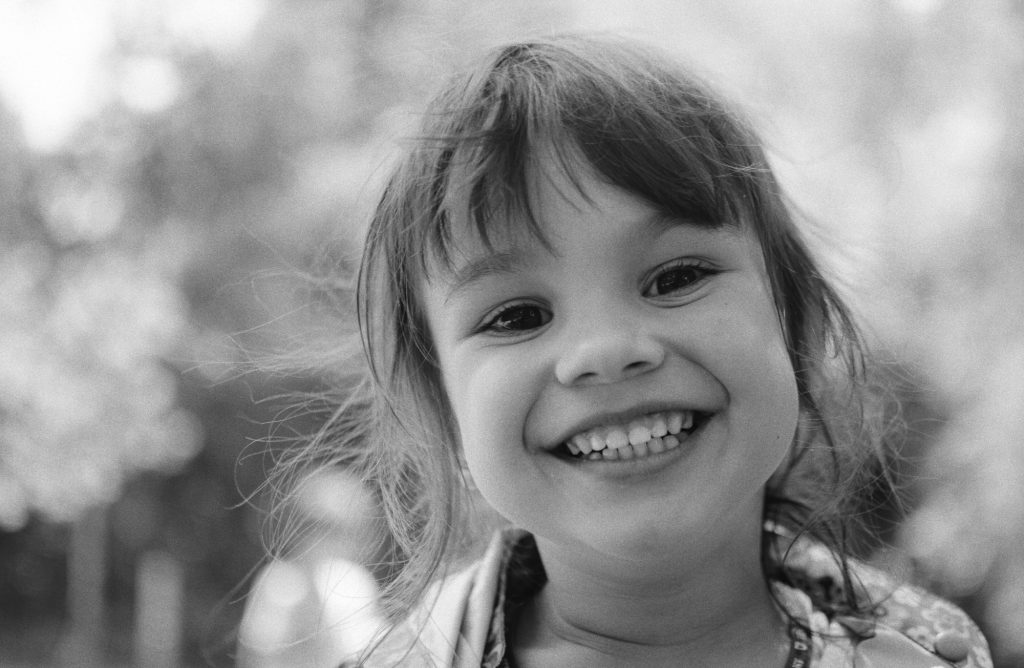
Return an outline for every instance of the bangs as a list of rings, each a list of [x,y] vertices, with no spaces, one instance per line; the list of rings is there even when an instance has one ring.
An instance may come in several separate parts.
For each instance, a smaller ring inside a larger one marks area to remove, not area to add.
[[[515,45],[495,53],[488,65],[457,81],[428,109],[424,130],[414,151],[414,177],[421,187],[413,212],[420,221],[413,235],[425,275],[433,263],[450,271],[459,241],[468,230],[490,251],[496,240],[526,233],[550,248],[530,201],[538,179],[559,171],[584,200],[588,199],[578,177],[587,170],[603,181],[647,201],[669,217],[708,227],[736,225],[752,217],[759,173],[767,172],[767,165],[751,133],[689,74],[614,41],[598,42],[567,39],[557,43]]]

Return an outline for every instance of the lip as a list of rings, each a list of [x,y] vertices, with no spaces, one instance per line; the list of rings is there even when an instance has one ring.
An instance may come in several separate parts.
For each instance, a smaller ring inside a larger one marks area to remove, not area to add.
[[[542,450],[551,451],[557,451],[564,443],[577,434],[597,427],[628,423],[631,420],[655,413],[670,411],[692,411],[706,413],[712,413],[717,412],[696,406],[686,406],[675,400],[674,402],[655,402],[640,404],[626,410],[596,413],[588,416],[576,422],[559,434],[558,438],[545,446]]]

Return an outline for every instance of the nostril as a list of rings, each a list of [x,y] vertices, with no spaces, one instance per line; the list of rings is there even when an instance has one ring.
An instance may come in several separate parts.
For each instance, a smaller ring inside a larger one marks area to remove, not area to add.
[[[579,383],[590,384],[616,382],[645,373],[658,367],[664,359],[664,349],[652,338],[618,330],[606,330],[592,331],[582,340],[574,339],[557,363],[556,374],[560,382],[567,385]]]

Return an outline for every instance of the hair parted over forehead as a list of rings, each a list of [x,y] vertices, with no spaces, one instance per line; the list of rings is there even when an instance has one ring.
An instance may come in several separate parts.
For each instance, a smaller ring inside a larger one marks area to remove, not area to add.
[[[743,226],[757,236],[794,367],[804,416],[789,468],[768,492],[769,499],[810,507],[816,503],[800,487],[798,471],[812,445],[822,445],[835,466],[812,466],[825,498],[832,498],[842,477],[821,395],[826,366],[838,360],[849,380],[860,372],[860,344],[847,310],[819,270],[798,231],[755,132],[699,79],[660,53],[613,38],[566,36],[508,45],[492,51],[472,69],[453,80],[428,107],[420,132],[392,173],[370,224],[360,273],[357,300],[363,340],[379,399],[376,415],[385,458],[377,479],[404,559],[430,573],[439,565],[459,522],[458,436],[446,399],[425,319],[417,302],[418,286],[434,272],[448,270],[468,229],[488,247],[512,226],[546,240],[531,207],[531,179],[538,169],[559,169],[575,184],[583,170],[650,203],[671,218],[705,226]],[[401,508],[411,503],[416,511],[412,520]]]

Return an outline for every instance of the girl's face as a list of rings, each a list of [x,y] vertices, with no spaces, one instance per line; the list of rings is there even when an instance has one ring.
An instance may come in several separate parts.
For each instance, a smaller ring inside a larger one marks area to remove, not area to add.
[[[633,560],[669,556],[683,547],[712,549],[733,537],[760,531],[763,486],[784,458],[796,431],[798,405],[795,379],[755,236],[738,224],[713,229],[668,219],[648,203],[583,173],[578,179],[584,196],[565,177],[537,178],[535,210],[550,247],[526,234],[506,234],[490,251],[466,230],[452,272],[438,271],[422,286],[421,297],[469,472],[484,498],[503,516],[549,544],[605,558]]]

